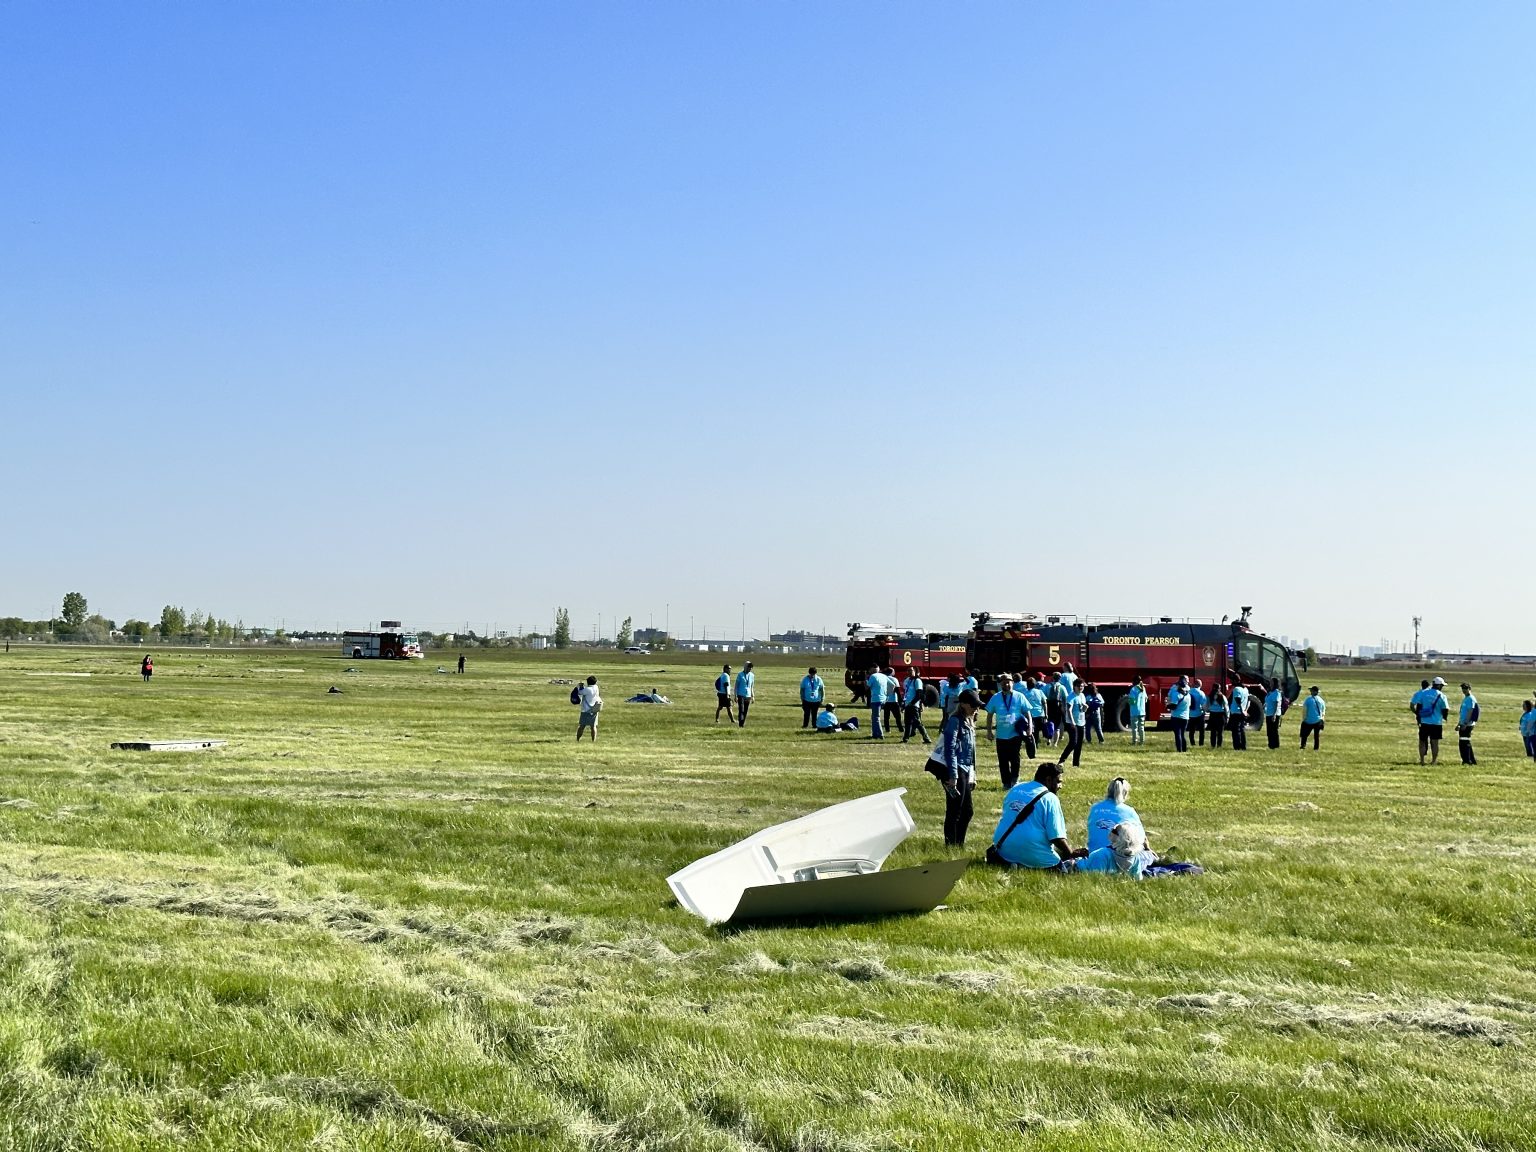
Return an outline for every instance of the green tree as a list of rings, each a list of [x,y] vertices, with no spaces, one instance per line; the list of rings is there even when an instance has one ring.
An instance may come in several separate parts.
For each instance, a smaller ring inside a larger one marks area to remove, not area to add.
[[[86,597],[75,590],[66,594],[63,599],[61,613],[61,617],[68,630],[73,631],[79,628],[87,618],[88,608]]]
[[[632,617],[626,617],[619,629],[616,639],[616,646],[621,649],[631,646],[633,642],[633,624]]]
[[[568,610],[564,608],[558,608],[556,612],[553,640],[556,649],[566,649],[570,643],[570,619]]]
[[[158,626],[162,639],[168,640],[181,635],[186,630],[186,616],[183,608],[166,605],[162,611],[161,621]]]

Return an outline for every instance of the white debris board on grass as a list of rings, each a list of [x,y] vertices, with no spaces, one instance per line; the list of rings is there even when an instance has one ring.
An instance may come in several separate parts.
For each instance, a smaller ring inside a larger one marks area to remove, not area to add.
[[[174,741],[128,741],[114,742],[110,745],[113,750],[154,751],[196,751],[224,747],[228,742],[224,740],[178,740]]]

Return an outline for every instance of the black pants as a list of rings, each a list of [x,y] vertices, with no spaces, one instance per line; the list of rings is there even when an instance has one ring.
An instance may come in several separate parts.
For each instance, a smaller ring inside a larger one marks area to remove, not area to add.
[[[1312,738],[1314,751],[1319,748],[1320,736],[1324,726],[1323,720],[1315,723],[1303,721],[1300,728],[1300,748],[1305,750],[1309,736]]]
[[[1462,763],[1466,765],[1473,765],[1477,763],[1473,749],[1472,741],[1473,725],[1463,725],[1458,727],[1458,745]]]
[[[1205,715],[1192,716],[1190,720],[1188,741],[1191,746],[1198,744],[1203,747],[1205,743],[1206,720]]]
[[[751,697],[737,696],[738,727],[744,727],[752,699]]]
[[[1006,790],[1014,786],[1018,781],[1021,769],[1020,756],[1020,749],[1023,739],[1022,735],[1005,738],[998,736],[995,741],[1001,786]]]
[[[1070,724],[1065,726],[1065,731],[1068,743],[1058,760],[1058,764],[1064,763],[1070,754],[1074,766],[1079,766],[1081,761],[1081,752],[1085,736],[1085,726]]]
[[[1188,719],[1174,717],[1171,721],[1176,751],[1181,753],[1187,751],[1187,735]]]
[[[1247,722],[1246,715],[1241,712],[1233,712],[1230,717],[1229,724],[1232,737],[1232,746],[1234,750],[1246,751],[1247,747]]]
[[[914,733],[920,734],[925,745],[930,744],[931,740],[928,732],[921,719],[923,708],[921,704],[914,703],[905,706],[905,722],[903,742],[910,740]]]
[[[902,706],[899,700],[894,701],[888,701],[884,704],[883,715],[884,727],[890,731],[899,731],[902,727]]]
[[[1210,744],[1212,748],[1222,747],[1226,724],[1226,716],[1222,714],[1212,714],[1209,719]]]
[[[951,847],[963,847],[967,830],[973,814],[972,799],[973,781],[961,778],[954,793],[946,790],[946,808],[944,826],[945,845]]]
[[[1269,749],[1276,749],[1280,748],[1280,730],[1281,718],[1277,716],[1266,716],[1265,720]]]
[[[820,704],[817,702],[802,701],[803,718],[802,727],[813,727],[815,723],[815,718],[820,708]]]

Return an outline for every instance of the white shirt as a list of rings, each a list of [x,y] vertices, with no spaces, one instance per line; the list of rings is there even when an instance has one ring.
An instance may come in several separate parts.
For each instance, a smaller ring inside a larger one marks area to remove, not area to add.
[[[602,703],[598,685],[590,684],[582,687],[580,691],[581,707],[583,711],[589,712],[594,710],[595,706]]]

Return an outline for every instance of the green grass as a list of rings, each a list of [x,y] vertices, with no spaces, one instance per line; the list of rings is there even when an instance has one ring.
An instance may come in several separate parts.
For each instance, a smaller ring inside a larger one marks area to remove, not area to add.
[[[759,664],[760,697],[747,730],[711,724],[713,661],[674,656],[586,662],[559,657],[470,658],[468,676],[437,675],[438,658],[401,667],[287,652],[160,652],[153,685],[140,684],[133,651],[29,648],[0,662],[0,1149],[759,1149],[788,1152],[894,1149],[1520,1149],[1536,1148],[1536,810],[1514,720],[1530,680],[1480,674],[1480,766],[1419,768],[1404,702],[1418,677],[1317,673],[1331,708],[1322,753],[1297,752],[1293,717],[1282,751],[1172,753],[1165,735],[1136,750],[1117,735],[1070,774],[1062,793],[1074,842],[1109,776],[1127,774],[1156,847],[1174,844],[1210,869],[1201,879],[1144,883],[970,870],[941,912],[844,926],[715,931],[675,908],[663,880],[670,871],[761,827],[851,797],[903,784],[920,830],[890,860],[894,868],[941,856],[942,797],[915,746],[801,734],[794,664]],[[552,678],[598,673],[607,699],[598,744],[573,744],[576,713]],[[110,752],[113,739],[227,738],[221,751],[180,754]],[[972,854],[984,847],[1001,798],[990,762],[982,764]],[[619,703],[655,684],[677,701],[670,710]]]

